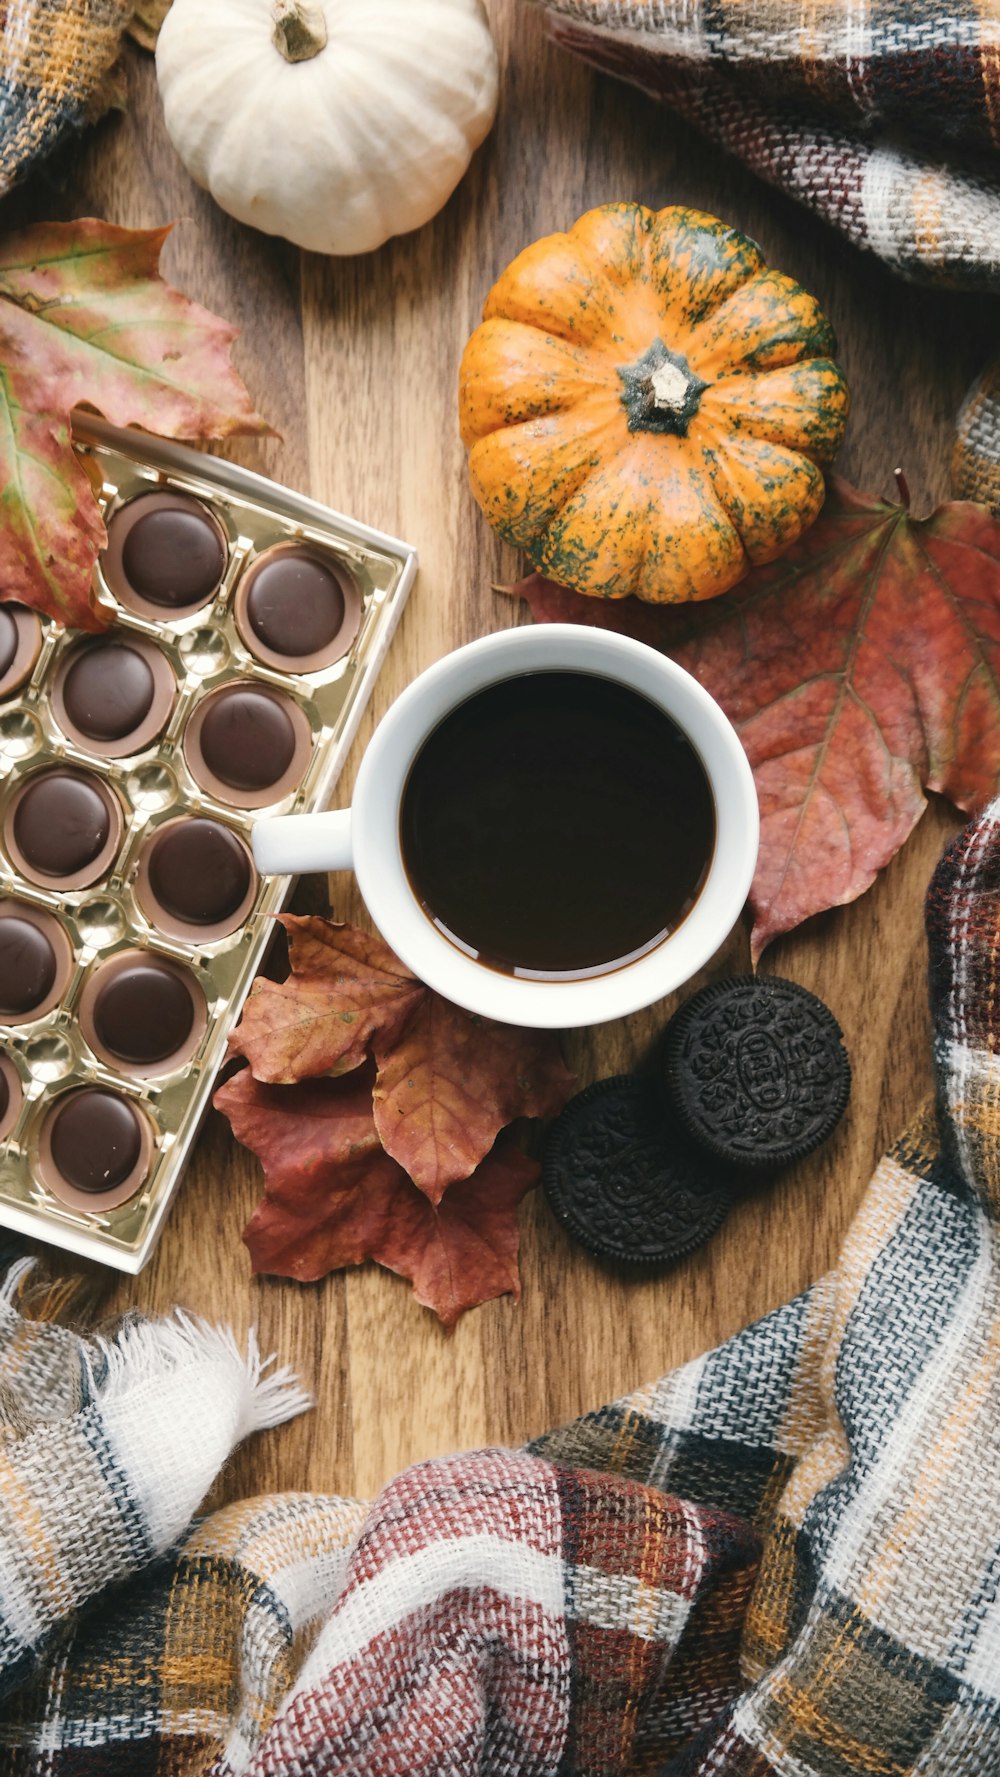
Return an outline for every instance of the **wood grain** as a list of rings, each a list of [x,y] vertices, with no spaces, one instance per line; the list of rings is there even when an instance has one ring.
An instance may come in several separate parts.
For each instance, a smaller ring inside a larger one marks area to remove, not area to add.
[[[986,302],[908,289],[641,96],[557,54],[544,40],[538,14],[521,0],[494,0],[490,12],[504,67],[500,118],[463,184],[434,224],[359,261],[320,260],[234,224],[188,181],[164,134],[150,58],[129,53],[129,113],[104,125],[5,206],[5,220],[95,212],[130,226],[183,218],[167,246],[166,269],[177,284],[242,327],[237,359],[254,396],[283,437],[231,446],[232,456],[417,544],[421,576],[343,781],[344,799],[372,724],[415,673],[455,645],[520,618],[491,585],[516,576],[519,563],[489,534],[468,492],[455,415],[457,363],[493,278],[519,248],[602,201],[687,202],[717,213],[759,239],[768,259],[815,291],[836,325],[855,406],[840,467],[860,485],[888,491],[896,462],[904,463],[918,510],[944,493],[953,422],[964,389],[990,348],[992,310]],[[936,803],[903,853],[859,904],[824,916],[768,952],[763,967],[799,979],[829,1002],[844,1028],[856,1079],[847,1119],[825,1148],[771,1191],[747,1200],[712,1244],[667,1278],[624,1284],[571,1247],[538,1199],[523,1214],[523,1301],[486,1306],[446,1337],[400,1281],[370,1267],[309,1287],[252,1278],[239,1234],[260,1190],[257,1166],[211,1117],[155,1258],[139,1280],[107,1280],[107,1307],[160,1310],[175,1302],[243,1329],[256,1321],[264,1347],[293,1362],[316,1395],[316,1411],[240,1450],[216,1489],[215,1499],[280,1487],[370,1494],[404,1463],[458,1446],[520,1440],[660,1373],[797,1291],[830,1265],[876,1158],[930,1086],[921,910],[926,879],[956,816]],[[573,1035],[566,1045],[583,1083],[648,1058],[673,1002],[626,1021]],[[736,933],[706,975],[747,966],[746,937]],[[351,883],[333,884],[337,915],[366,920]]]

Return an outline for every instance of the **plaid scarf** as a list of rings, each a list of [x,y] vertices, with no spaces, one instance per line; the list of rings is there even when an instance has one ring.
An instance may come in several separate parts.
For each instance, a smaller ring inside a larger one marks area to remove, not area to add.
[[[947,9],[931,0],[871,0],[860,7],[832,0],[535,0],[544,8],[551,37],[595,66],[632,82],[673,108],[766,180],[798,199],[905,278],[975,290],[1000,292],[1000,9],[994,0],[955,0]],[[1000,516],[1000,359],[975,384],[958,418],[951,480],[956,497],[983,500]]]
[[[290,1380],[239,1358],[229,1338],[187,1321],[132,1324],[101,1342],[25,1316],[25,1270],[11,1272],[0,1303],[0,1757],[10,1777],[617,1777],[992,1777],[1000,1763],[1000,800],[949,848],[926,902],[938,1093],[877,1169],[833,1273],[707,1357],[519,1452],[492,1450],[419,1465],[394,1481],[373,1505],[301,1495],[234,1505],[180,1533],[228,1445],[256,1423],[271,1422],[303,1405]]]
[[[1000,143],[1000,11],[987,0],[956,0],[946,9],[927,0],[874,0],[856,7],[839,0],[566,0],[542,0],[551,36],[595,65],[620,75],[666,101],[764,177],[797,197],[904,276],[969,288],[1000,290],[1000,173],[994,153]]]
[[[0,197],[39,160],[51,153],[74,131],[124,100],[114,65],[119,52],[121,35],[133,12],[133,0],[7,0],[0,12]]]

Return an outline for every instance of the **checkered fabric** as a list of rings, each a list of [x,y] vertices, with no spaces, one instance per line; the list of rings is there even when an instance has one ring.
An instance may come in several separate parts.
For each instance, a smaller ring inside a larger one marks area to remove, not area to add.
[[[133,12],[133,0],[6,0],[0,8],[0,196],[36,162],[53,151],[72,131],[95,119],[122,98],[114,70],[123,31]]]
[[[517,1452],[493,1450],[422,1464],[395,1480],[373,1505],[304,1496],[254,1500],[206,1518],[163,1552],[229,1444],[253,1423],[301,1406],[285,1376],[269,1385],[226,1338],[184,1322],[133,1326],[101,1345],[24,1316],[15,1272],[0,1302],[0,1770],[11,1777],[579,1777],[998,1777],[1000,1746],[1000,799],[951,846],[933,879],[927,905],[938,1094],[878,1167],[832,1274],[702,1360]]]
[[[1000,360],[996,360],[973,385],[959,411],[951,465],[952,490],[956,497],[980,501],[989,506],[996,517],[1000,517]]]
[[[758,172],[836,224],[857,246],[873,251],[903,275],[970,288],[1000,290],[1000,11],[992,0],[955,0],[947,8],[932,0],[706,0],[542,0],[552,37],[595,65],[628,79],[668,103]]]
[[[534,0],[543,7],[551,37],[592,64],[634,83],[670,106],[765,179],[809,206],[860,248],[872,252],[903,277],[975,290],[1000,291],[1000,11],[997,0],[956,0],[946,8],[936,0],[740,0]],[[1000,359],[974,384],[958,418],[951,480],[956,497],[983,500],[1000,517]]]

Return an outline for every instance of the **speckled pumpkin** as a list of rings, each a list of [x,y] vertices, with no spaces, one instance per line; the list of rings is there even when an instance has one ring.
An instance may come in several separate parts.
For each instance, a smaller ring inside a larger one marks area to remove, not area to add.
[[[546,237],[520,253],[495,284],[462,359],[459,412],[473,492],[492,526],[542,571],[585,594],[673,602],[710,598],[733,586],[750,566],[779,557],[815,519],[825,495],[821,468],[841,443],[849,402],[831,327],[814,299],[789,277],[767,268],[756,244],[710,215],[674,206],[659,212],[626,202],[589,211],[568,233]]]

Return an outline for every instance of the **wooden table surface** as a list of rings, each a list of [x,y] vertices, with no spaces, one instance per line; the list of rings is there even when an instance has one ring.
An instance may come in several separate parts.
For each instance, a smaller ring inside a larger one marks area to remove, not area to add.
[[[518,560],[490,534],[469,492],[456,418],[457,362],[492,281],[517,250],[603,201],[685,202],[718,214],[759,240],[769,261],[815,291],[835,325],[855,405],[839,467],[860,486],[888,492],[896,462],[905,464],[917,511],[945,493],[953,421],[965,387],[990,350],[992,307],[983,301],[911,289],[712,148],[654,103],[553,50],[525,0],[487,0],[503,66],[499,120],[458,191],[432,225],[357,261],[315,258],[235,224],[187,179],[162,126],[151,58],[128,53],[128,114],[105,122],[4,207],[3,221],[94,213],[133,227],[180,219],[163,262],[173,282],[241,327],[236,360],[257,402],[283,436],[235,444],[227,454],[418,546],[421,572],[341,785],[344,801],[373,723],[418,671],[460,643],[520,620],[518,610],[491,586],[517,577]],[[315,1412],[246,1444],[226,1469],[213,1498],[287,1487],[369,1495],[405,1463],[456,1447],[521,1440],[660,1374],[799,1290],[831,1264],[874,1162],[929,1087],[922,895],[933,861],[958,819],[941,803],[931,806],[904,852],[858,904],[823,916],[767,952],[763,965],[819,992],[842,1023],[854,1070],[853,1098],[841,1128],[820,1152],[767,1193],[742,1205],[710,1245],[665,1278],[627,1283],[599,1268],[563,1236],[536,1195],[522,1212],[523,1300],[496,1302],[466,1316],[449,1338],[399,1279],[370,1266],[309,1286],[252,1277],[241,1231],[259,1194],[259,1168],[212,1114],[152,1262],[137,1280],[103,1274],[107,1309],[163,1310],[174,1302],[243,1330],[255,1321],[264,1347],[293,1362],[316,1396]],[[566,1049],[582,1083],[629,1067],[647,1053],[674,1006],[670,1000],[625,1021],[569,1036]],[[746,968],[749,950],[741,929],[709,966],[708,977]],[[340,876],[331,885],[336,916],[367,922],[352,882]],[[326,885],[311,882],[298,891],[314,909]],[[77,1262],[56,1252],[49,1262],[68,1272]]]

